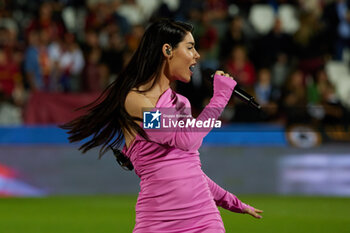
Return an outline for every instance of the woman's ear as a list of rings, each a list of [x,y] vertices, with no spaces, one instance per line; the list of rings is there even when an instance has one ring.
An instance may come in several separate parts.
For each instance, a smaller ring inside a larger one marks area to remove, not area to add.
[[[163,54],[165,57],[170,57],[172,53],[171,49],[172,49],[170,45],[168,44],[164,44],[162,48]]]

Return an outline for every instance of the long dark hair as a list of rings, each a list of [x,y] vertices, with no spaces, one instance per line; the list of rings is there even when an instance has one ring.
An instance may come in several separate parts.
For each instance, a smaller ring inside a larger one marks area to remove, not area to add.
[[[119,148],[124,138],[122,128],[130,133],[134,130],[143,137],[149,139],[144,131],[134,120],[142,121],[141,118],[130,116],[125,109],[124,103],[127,95],[132,88],[136,88],[153,80],[151,87],[148,89],[140,92],[145,92],[151,89],[158,80],[164,57],[162,51],[162,46],[167,43],[174,48],[182,41],[188,32],[192,32],[193,28],[192,25],[167,19],[161,19],[152,23],[146,30],[140,42],[139,46],[133,55],[130,61],[118,76],[114,82],[110,84],[96,100],[90,104],[81,108],[88,110],[86,114],[79,117],[59,127],[68,130],[69,138],[69,142],[77,142],[89,138],[79,149],[84,153],[93,148],[102,145],[99,154],[99,159],[110,148]]]

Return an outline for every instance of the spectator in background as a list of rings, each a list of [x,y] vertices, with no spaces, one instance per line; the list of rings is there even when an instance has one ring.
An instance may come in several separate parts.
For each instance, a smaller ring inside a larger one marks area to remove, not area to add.
[[[99,67],[100,82],[98,82],[100,89],[99,91],[102,92],[110,83],[114,81],[114,80],[111,79],[111,74],[109,69],[107,65],[103,63],[100,63],[98,69]]]
[[[94,1],[88,1],[87,6],[87,14],[85,18],[85,31],[89,30],[98,31],[102,29],[113,17],[112,15],[113,11],[112,12],[113,8],[110,8],[107,2],[101,1],[102,2]]]
[[[323,25],[323,29],[325,34],[328,35],[328,39],[329,43],[326,49],[327,49],[327,53],[332,56],[333,60],[337,57],[336,52],[336,45],[338,30],[339,20],[337,12],[337,2],[333,1],[325,5],[324,9],[322,14],[321,21]]]
[[[88,30],[84,31],[84,35],[83,40],[80,44],[81,44],[80,46],[83,52],[90,51],[91,49],[99,47],[99,43],[98,34],[95,30],[90,29],[86,29]]]
[[[50,42],[47,48],[49,59],[50,59],[51,67],[49,87],[50,91],[61,91],[61,88],[59,83],[60,77],[60,61],[62,54],[62,48],[64,47],[63,42],[64,44],[63,39],[60,38],[58,39]]]
[[[120,33],[124,35],[125,37],[126,33],[127,32],[123,32],[123,28],[124,26],[120,24],[119,19],[120,21],[120,17],[116,20],[116,15],[111,5],[107,3],[103,5],[104,12],[107,16],[104,20],[104,24],[100,25],[98,31],[97,31],[99,46],[104,50],[107,46],[108,48],[109,39],[110,35],[114,33]],[[130,29],[131,28],[128,28],[128,33]]]
[[[82,91],[87,92],[98,92],[103,90],[108,80],[105,80],[105,75],[101,72],[103,68],[103,66],[100,62],[101,56],[101,49],[96,47],[97,48],[93,48],[87,53],[86,64],[83,71],[83,77],[82,84],[83,88]]]
[[[274,87],[271,81],[271,71],[267,68],[262,68],[258,71],[257,76],[257,81],[255,85],[254,86],[254,94],[257,101],[262,107],[264,110],[265,114],[264,116],[264,120],[271,120],[272,117],[277,114],[277,110],[278,110],[277,106],[277,102],[280,96],[280,94],[279,90]]]
[[[196,26],[196,30],[194,32],[194,37],[197,42],[199,52],[201,55],[201,61],[200,61],[202,69],[209,69],[216,70],[219,66],[218,56],[219,50],[218,44],[219,38],[217,29],[213,26],[212,22],[211,13],[209,9],[204,9],[200,14],[200,20]]]
[[[43,90],[45,89],[44,80],[42,74],[42,70],[39,59],[40,43],[40,35],[39,31],[35,30],[33,30],[29,32],[28,42],[28,46],[25,52],[24,63],[24,70],[26,79],[29,86],[30,91],[34,91]]]
[[[5,98],[9,100],[13,99],[16,89],[23,89],[21,72],[20,71],[19,63],[15,62],[17,59],[11,61],[3,49],[0,49],[0,91],[2,94],[3,98]],[[16,57],[18,54],[14,55],[12,56]]]
[[[0,125],[17,125],[22,122],[21,109],[23,106],[23,90],[22,79],[19,67],[16,61],[17,53],[13,54],[14,60],[10,61],[4,50],[0,48]]]
[[[137,48],[139,44],[145,29],[144,26],[140,25],[133,25],[131,31],[126,37],[126,41],[128,49],[132,50],[130,51],[135,51]]]
[[[63,92],[71,92],[69,91],[75,92],[79,91],[80,87],[80,74],[84,66],[85,62],[83,54],[78,44],[77,43],[73,34],[67,33],[64,37],[64,41],[60,57],[59,68],[59,83],[62,88]]]
[[[36,16],[29,24],[29,25],[26,30],[27,39],[31,31],[35,30],[44,31],[48,34],[49,40],[55,40],[58,38],[62,38],[65,32],[66,32],[66,28],[63,21],[61,17],[61,12],[56,12],[58,13],[54,14],[53,9],[53,4],[55,3],[49,2],[43,2],[40,6]]]
[[[307,93],[305,85],[304,78],[302,71],[298,69],[294,69],[289,76],[286,82],[282,92],[282,105],[283,109],[286,114],[287,119],[286,119],[288,123],[298,123],[307,122],[309,118],[306,111],[307,101]]]
[[[229,58],[224,64],[224,69],[233,76],[239,85],[245,89],[248,93],[252,94],[254,90],[254,86],[256,81],[254,65],[251,63],[247,55],[246,48],[240,45],[239,45],[231,49]],[[231,100],[227,106],[234,107],[234,116],[233,121],[238,122],[244,122],[257,121],[259,117],[255,114],[252,114],[252,111],[250,107],[241,101],[234,98],[232,102]]]
[[[64,37],[60,40],[52,41],[47,48],[48,57],[50,66],[49,79],[49,90],[52,91],[76,92],[80,90],[80,74],[84,66],[84,57],[80,48],[78,44],[76,43],[74,34],[66,33]]]
[[[308,104],[309,104],[308,112],[313,118],[321,122],[329,124],[330,123],[335,123],[337,124],[342,123],[342,120],[345,115],[343,108],[339,100],[336,95],[334,87],[329,80],[326,72],[322,66],[315,74],[313,79],[311,76],[307,83]]]
[[[301,11],[310,12],[316,16],[318,17],[321,16],[322,10],[322,6],[324,3],[324,1],[316,0],[306,0],[308,1],[302,0],[298,0],[298,5]]]
[[[126,18],[120,14],[119,14],[118,10],[122,4],[122,1],[120,0],[113,0],[110,6],[112,10],[113,8],[112,19],[113,19],[115,24],[118,25],[119,31],[123,36],[130,32],[131,25],[130,24]]]
[[[6,24],[4,24],[4,27],[0,26],[0,47],[5,53],[8,59],[11,61],[13,60],[13,57],[12,57],[15,51],[18,51],[23,48],[23,46],[17,39],[17,30],[16,30],[13,28],[6,26]],[[2,24],[3,23],[1,17],[0,20],[0,24]]]
[[[176,13],[176,18],[180,19],[184,19],[189,20],[194,23],[199,21],[201,13],[200,13],[203,9],[204,5],[202,0],[190,0],[192,1],[184,0],[179,0],[179,6]]]
[[[12,12],[4,9],[0,9],[0,28],[5,28],[10,31],[15,33],[16,34],[17,34],[19,30],[18,23],[14,20],[12,16]]]
[[[204,7],[210,12],[212,20],[222,21],[226,19],[228,14],[228,5],[226,0],[205,0],[204,3]]]
[[[229,24],[227,30],[224,35],[220,43],[220,60],[224,60],[228,59],[229,53],[228,55],[228,51],[231,51],[233,47],[240,45],[243,46],[247,47],[248,45],[248,39],[244,32],[243,27],[243,18],[239,15],[234,16],[229,22]]]
[[[337,3],[337,14],[339,19],[339,23],[337,29],[336,51],[336,59],[341,60],[343,59],[343,52],[345,48],[350,48],[350,1],[344,0],[338,0]]]
[[[10,16],[12,16],[11,12],[5,11],[0,9],[0,47],[2,47],[9,58],[11,60],[12,53],[20,47],[24,46],[19,42],[17,38],[18,38],[19,28],[17,22]]]
[[[335,94],[335,90],[334,87],[330,81],[329,82],[328,76],[323,66],[315,73],[314,78],[311,77],[311,75],[309,80],[307,80],[308,94],[308,102],[312,104],[330,103],[334,103],[338,102],[338,100]]]
[[[287,77],[290,72],[291,62],[289,62],[288,56],[285,54],[278,54],[276,62],[272,65],[271,70],[272,80],[272,85],[278,89],[281,90],[286,81]]]
[[[288,34],[283,32],[282,27],[282,22],[280,18],[276,18],[274,25],[271,31],[267,34],[257,39],[256,44],[254,48],[253,58],[256,67],[271,67],[271,82],[275,89],[280,90],[282,89],[288,75],[291,64],[293,52],[293,45],[292,36]]]
[[[328,51],[332,54],[334,59],[339,60],[343,60],[343,51],[345,47],[349,48],[350,40],[350,0],[337,0],[332,2],[331,2],[325,6],[322,17],[322,20],[325,26],[325,32],[328,37],[329,42],[330,46],[328,47]]]
[[[156,7],[152,16],[152,18],[174,18],[175,14],[175,10],[170,7],[170,4],[166,4],[171,2],[169,2],[159,1],[159,5],[160,4],[157,8]],[[176,4],[177,0],[173,1],[172,2]],[[143,5],[142,8],[144,8]]]
[[[103,50],[101,59],[102,63],[106,64],[107,67],[111,75],[115,78],[118,73],[120,72],[123,67],[123,62],[126,43],[125,40],[119,33],[115,32],[109,36],[108,47],[104,50]]]
[[[41,69],[41,74],[43,79],[44,85],[44,89],[47,91],[51,91],[52,75],[51,77],[52,67],[52,61],[49,52],[50,36],[48,31],[46,30],[40,30],[39,37],[40,35],[39,42],[40,40],[39,53],[39,62]]]
[[[254,91],[256,99],[262,106],[265,106],[272,102],[274,102],[279,98],[279,94],[275,89],[272,84],[271,79],[271,73],[269,69],[267,68],[262,68],[258,71],[257,76],[257,81],[255,85],[254,86]]]
[[[256,45],[254,49],[254,56],[255,64],[260,67],[265,67],[265,66],[269,67],[273,66],[277,62],[281,62],[280,57],[283,56],[289,61],[289,55],[292,54],[293,47],[292,40],[291,36],[283,32],[282,27],[282,21],[276,17],[274,25],[271,31],[267,34],[258,39],[255,43]]]
[[[7,29],[4,27],[0,27],[0,45],[2,48],[5,47],[8,39]]]
[[[316,15],[309,12],[301,12],[300,19],[300,27],[294,35],[293,41],[294,45],[293,50],[297,59],[299,63],[299,67],[303,73],[307,74],[311,74],[324,64],[324,57],[326,53],[326,43],[327,38],[324,34],[320,24],[319,23],[319,19]]]
[[[241,46],[237,46],[232,49],[230,53],[230,57],[224,64],[224,70],[227,70],[227,72],[234,76],[238,84],[249,89],[252,88],[255,83],[255,69],[253,65],[248,58],[245,47]]]
[[[123,68],[125,67],[130,60],[132,56],[134,53],[135,52],[129,49],[125,49],[127,50],[123,53]]]

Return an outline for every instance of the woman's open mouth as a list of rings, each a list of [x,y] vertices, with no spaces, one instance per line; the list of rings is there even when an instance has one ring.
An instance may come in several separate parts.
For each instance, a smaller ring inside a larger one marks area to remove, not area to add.
[[[195,64],[194,64],[189,67],[189,68],[191,72],[192,75],[195,69]]]

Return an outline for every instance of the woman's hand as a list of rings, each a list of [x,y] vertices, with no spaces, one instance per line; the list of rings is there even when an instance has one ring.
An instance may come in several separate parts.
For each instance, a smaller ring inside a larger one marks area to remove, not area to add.
[[[232,92],[237,84],[237,83],[231,75],[220,70],[217,70],[213,76],[212,74],[213,82],[213,96],[222,96],[220,97],[227,96],[231,96]]]
[[[245,211],[243,212],[250,215],[254,217],[254,218],[261,219],[262,217],[262,216],[258,214],[263,213],[263,211],[255,208],[250,208],[248,207],[246,208],[242,211]]]

